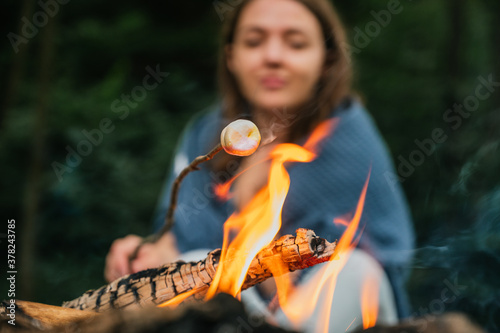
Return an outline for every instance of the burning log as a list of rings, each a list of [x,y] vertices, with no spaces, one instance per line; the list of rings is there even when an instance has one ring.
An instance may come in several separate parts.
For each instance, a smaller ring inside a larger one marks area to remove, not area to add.
[[[0,320],[0,333],[72,333],[76,332],[83,333],[110,333],[123,332],[132,333],[155,332],[204,332],[208,333],[237,332],[286,333],[290,331],[271,325],[262,318],[248,313],[241,302],[229,295],[221,293],[209,301],[202,303],[193,303],[173,309],[169,308],[146,308],[133,311],[123,311],[117,310],[99,314],[92,312],[94,318],[70,323],[61,323],[54,327],[19,326],[17,322],[15,327]],[[59,308],[62,310],[78,312],[84,312],[79,310]]]
[[[16,326],[10,325],[0,317],[0,333],[68,333],[79,332],[99,333],[126,332],[130,333],[149,332],[233,332],[254,332],[285,333],[290,331],[271,325],[262,318],[257,318],[246,311],[242,303],[227,294],[219,294],[208,302],[200,303],[193,303],[173,309],[169,308],[147,308],[134,311],[110,311],[104,314],[89,312],[88,318],[69,321],[57,321],[61,313],[69,311],[83,313],[87,312],[71,309],[67,309],[39,304],[35,305],[54,308],[44,314],[51,316],[51,325],[43,325],[39,322],[32,319],[27,322],[16,314]],[[437,316],[429,315],[424,317],[416,318],[391,326],[377,326],[364,330],[360,328],[353,332],[358,333],[487,333],[465,315],[457,313],[445,313]],[[27,309],[36,303],[25,302],[20,308]],[[44,311],[36,317],[46,323],[48,318],[42,318]],[[31,314],[35,313],[31,309]]]
[[[206,258],[197,262],[184,262],[180,261],[164,265],[154,269],[150,269],[122,277],[96,290],[90,290],[78,298],[64,303],[63,307],[101,312],[113,309],[118,309],[159,305],[181,294],[189,292],[189,298],[197,300],[203,299],[215,275],[220,259],[221,250],[217,249],[208,253]],[[272,276],[270,267],[277,264],[285,268],[284,273],[306,268],[329,260],[334,253],[336,243],[330,243],[324,239],[319,237],[311,230],[301,228],[296,230],[297,236],[287,235],[283,236],[260,251],[252,261],[243,285],[242,290],[249,288],[263,281]],[[239,260],[242,258],[232,258],[228,260]]]

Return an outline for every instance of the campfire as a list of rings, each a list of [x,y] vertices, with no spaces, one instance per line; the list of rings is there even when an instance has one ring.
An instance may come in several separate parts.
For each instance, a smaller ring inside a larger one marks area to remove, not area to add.
[[[177,305],[185,301],[211,299],[210,288],[216,285],[217,273],[225,265],[232,265],[237,258],[227,258],[225,263],[222,259],[222,251],[218,249],[208,253],[206,258],[197,262],[175,262],[154,269],[150,269],[126,276],[96,290],[89,291],[77,299],[64,303],[64,307],[102,312],[114,309],[126,309],[151,305],[156,305],[161,307]],[[316,264],[328,261],[335,251],[335,245],[315,235],[313,231],[305,229],[299,229],[296,236],[286,235],[273,242],[260,251],[251,261],[243,282],[239,288],[240,291],[251,287],[273,276],[272,272],[277,264],[284,269],[283,273],[310,267]]]
[[[98,289],[89,291],[75,299],[64,303],[62,308],[17,300],[16,311],[19,327],[31,331],[51,329],[55,332],[69,332],[78,330],[84,332],[106,332],[121,331],[124,326],[131,332],[150,331],[153,326],[158,332],[180,322],[192,322],[183,327],[187,330],[192,330],[201,320],[214,331],[220,331],[220,325],[226,323],[229,332],[242,331],[240,317],[245,324],[251,321],[239,301],[241,292],[273,277],[277,288],[277,296],[270,304],[280,308],[296,329],[300,329],[315,308],[322,307],[324,316],[319,319],[318,327],[327,331],[330,319],[329,315],[337,277],[348,260],[351,252],[356,246],[361,232],[359,228],[369,180],[369,173],[360,194],[357,207],[353,207],[353,216],[351,220],[337,219],[331,222],[345,225],[345,231],[338,241],[326,240],[312,230],[301,228],[297,230],[295,235],[279,235],[282,209],[290,184],[290,177],[284,165],[289,162],[307,163],[315,158],[323,138],[330,134],[336,123],[330,119],[319,126],[303,146],[288,143],[277,145],[269,155],[271,166],[267,185],[257,193],[244,209],[234,214],[225,222],[222,248],[209,252],[205,259],[195,262],[175,262],[122,277]],[[261,140],[255,125],[240,122],[229,126],[222,132],[221,143],[205,156],[201,156],[191,163],[174,184],[171,207],[162,233],[169,230],[173,222],[172,218],[176,203],[176,192],[183,178],[199,164],[211,158],[222,149],[229,153],[245,156],[254,152]],[[378,280],[368,276],[363,287],[361,303],[362,310],[361,327],[369,332],[430,332],[435,323],[424,326],[410,325],[388,328],[376,328],[378,309]],[[322,274],[315,283],[310,284],[308,296],[299,303],[288,301],[295,288],[289,273],[311,267],[325,262]],[[284,330],[263,321],[259,324],[242,330],[278,332]],[[228,198],[233,179],[227,183],[220,185],[215,192],[222,198]],[[461,332],[450,325],[449,316],[437,319],[443,323],[441,332]],[[461,322],[466,323],[462,317],[456,317],[451,323]],[[473,327],[462,324],[460,328],[469,327],[468,332],[474,332]],[[3,304],[3,315],[8,314],[7,304]],[[328,290],[328,295],[320,295],[321,290]],[[13,330],[12,326],[4,325],[6,330]]]

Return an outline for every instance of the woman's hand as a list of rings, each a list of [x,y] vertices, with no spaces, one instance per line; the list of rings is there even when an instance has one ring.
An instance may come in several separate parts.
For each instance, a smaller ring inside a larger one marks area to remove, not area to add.
[[[106,280],[110,282],[124,275],[132,273],[130,272],[129,258],[134,251],[142,242],[142,238],[136,235],[129,235],[125,237],[115,240],[111,246],[109,251],[106,257],[105,270],[104,275]]]
[[[141,245],[143,239],[136,235],[129,235],[123,238],[114,241],[106,258],[105,271],[105,279],[110,282],[124,275],[133,273],[150,268],[154,268],[169,262],[175,261],[179,254],[173,234],[168,233],[163,236],[155,243],[146,243]],[[129,258],[139,245],[140,248],[135,259],[131,263]]]

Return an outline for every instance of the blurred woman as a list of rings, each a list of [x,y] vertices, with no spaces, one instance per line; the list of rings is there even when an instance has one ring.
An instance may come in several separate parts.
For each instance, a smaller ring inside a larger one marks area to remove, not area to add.
[[[358,314],[360,289],[365,275],[379,276],[381,307],[387,321],[406,316],[409,310],[403,285],[413,243],[413,232],[407,207],[400,186],[388,178],[394,171],[387,149],[371,118],[351,90],[351,63],[346,48],[344,28],[328,0],[249,0],[241,2],[225,20],[219,69],[221,104],[193,119],[185,131],[178,147],[174,165],[166,183],[155,223],[157,230],[161,227],[169,201],[170,185],[177,174],[195,157],[206,153],[217,143],[221,129],[230,121],[244,117],[252,119],[262,132],[264,140],[273,142],[259,148],[252,156],[242,159],[222,154],[185,179],[181,187],[174,228],[156,243],[143,245],[131,267],[134,272],[175,260],[182,254],[198,249],[221,248],[223,223],[231,213],[244,207],[267,181],[270,163],[260,163],[239,177],[233,186],[234,198],[228,202],[217,199],[213,189],[214,185],[228,180],[231,176],[263,159],[275,145],[285,142],[302,144],[321,121],[337,118],[336,130],[321,143],[319,156],[313,162],[291,164],[286,166],[291,178],[291,185],[283,209],[281,234],[294,233],[298,226],[313,229],[319,236],[332,240],[340,238],[345,227],[331,223],[334,219],[353,212],[370,169],[371,173],[361,225],[364,231],[358,245],[359,251],[348,264],[339,278],[337,289],[347,291],[332,309],[332,314],[347,311],[348,324]],[[130,272],[128,258],[141,241],[140,237],[131,235],[114,242],[107,258],[105,276],[110,281]],[[318,268],[305,273],[298,284],[304,284],[315,275]],[[266,288],[260,288],[259,297],[266,299]],[[345,331],[344,322],[337,320],[335,325]]]

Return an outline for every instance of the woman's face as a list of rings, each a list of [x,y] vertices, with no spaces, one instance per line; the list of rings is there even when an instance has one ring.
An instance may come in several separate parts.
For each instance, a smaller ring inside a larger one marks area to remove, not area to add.
[[[236,27],[234,42],[227,50],[227,66],[234,75],[245,98],[258,109],[262,109],[268,111],[288,109],[292,110],[304,103],[313,96],[315,86],[323,72],[325,57],[324,41],[320,25],[315,16],[302,4],[293,0],[253,0],[243,9]]]

